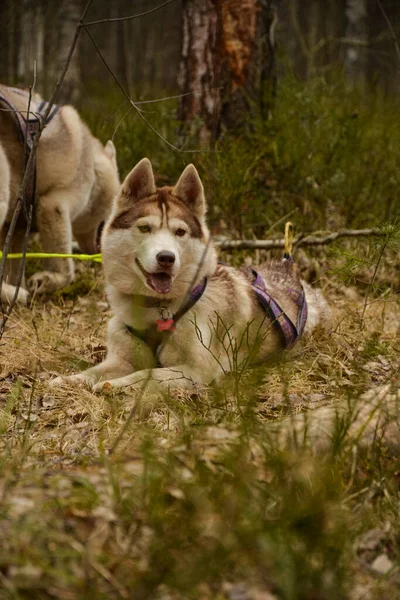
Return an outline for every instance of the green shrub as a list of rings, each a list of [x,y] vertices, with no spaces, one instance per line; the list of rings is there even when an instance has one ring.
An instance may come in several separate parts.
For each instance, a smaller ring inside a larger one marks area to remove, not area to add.
[[[211,152],[189,136],[182,136],[176,117],[176,100],[140,105],[143,115],[160,134],[172,144],[187,150],[200,150],[196,153],[179,152],[170,148],[140,117],[133,108],[127,113],[129,107],[113,94],[96,98],[83,112],[95,134],[104,141],[114,135],[121,175],[125,175],[144,155],[150,157],[159,183],[163,185],[174,183],[185,165],[191,161],[196,164],[204,181],[210,206],[210,221],[216,233],[263,238],[274,223],[290,214],[299,230],[309,231],[318,228],[334,229],[343,226],[356,227],[369,226],[377,220],[392,220],[400,211],[398,186],[400,154],[400,123],[397,106],[389,100],[376,96],[364,96],[355,91],[348,90],[339,75],[336,85],[319,78],[305,84],[288,75],[279,84],[275,110],[268,121],[250,120],[242,135],[225,133]],[[147,98],[153,98],[170,94],[163,92],[147,93]]]

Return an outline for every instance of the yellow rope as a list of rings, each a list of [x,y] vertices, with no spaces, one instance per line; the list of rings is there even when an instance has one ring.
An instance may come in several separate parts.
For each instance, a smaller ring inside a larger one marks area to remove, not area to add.
[[[71,258],[79,260],[86,261],[102,262],[102,255],[100,254],[86,255],[88,254],[70,254],[48,253],[31,253],[29,252],[25,254],[25,258],[29,259],[32,258]],[[9,259],[19,259],[23,258],[23,253],[9,253],[6,258]],[[0,261],[3,255],[2,251],[0,251]]]
[[[292,223],[288,221],[285,225],[285,254],[287,254],[290,258],[292,255],[292,251],[294,232],[294,228]]]

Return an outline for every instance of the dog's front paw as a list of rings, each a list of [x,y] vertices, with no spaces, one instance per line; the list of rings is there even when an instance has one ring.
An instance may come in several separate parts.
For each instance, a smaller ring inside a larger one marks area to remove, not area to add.
[[[63,387],[66,382],[64,377],[59,376],[49,382],[49,386],[52,387]]]
[[[110,381],[106,380],[108,381],[103,381],[96,383],[93,387],[93,391],[95,392],[99,392],[108,390],[119,386],[114,386],[113,381]]]
[[[16,291],[16,287],[10,284],[4,283],[3,282],[1,290],[1,301],[10,305],[14,297]],[[25,306],[28,304],[30,295],[28,291],[24,288],[20,287],[17,294],[16,303],[21,306]]]
[[[105,382],[101,382],[94,385],[93,387],[93,391],[96,392],[100,392],[108,388],[111,388],[112,386],[110,382],[106,381]]]
[[[66,275],[59,273],[47,271],[43,271],[35,274],[31,276],[28,282],[28,287],[31,292],[39,294],[50,293],[55,291],[69,284],[70,282],[70,277]]]
[[[99,382],[95,384],[92,390],[96,392],[109,390],[113,388],[119,388],[128,386],[134,387],[138,384],[135,380],[135,374],[125,376],[114,379],[108,380],[104,380]]]
[[[28,304],[30,296],[29,292],[23,288],[20,288],[18,292],[17,300],[17,304],[25,306]]]
[[[87,375],[81,374],[76,374],[78,375],[66,376],[65,377],[59,376],[54,379],[49,383],[50,387],[64,387],[71,384],[83,384],[92,387],[93,385],[93,379]]]

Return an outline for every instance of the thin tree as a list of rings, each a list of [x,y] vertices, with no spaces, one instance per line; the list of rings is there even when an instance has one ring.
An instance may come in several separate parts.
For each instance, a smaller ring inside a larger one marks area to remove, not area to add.
[[[368,40],[368,23],[367,0],[346,0],[346,7],[345,12],[347,21],[346,36],[349,42],[346,48],[344,64],[346,77],[350,85],[356,85],[364,86],[366,79],[367,52]]]

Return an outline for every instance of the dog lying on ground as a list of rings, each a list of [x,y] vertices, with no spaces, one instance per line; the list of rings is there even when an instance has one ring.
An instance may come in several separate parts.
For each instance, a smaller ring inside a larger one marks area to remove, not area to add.
[[[72,106],[62,106],[45,128],[40,138],[36,154],[37,168],[36,195],[34,221],[38,229],[43,252],[71,254],[73,236],[77,241],[82,251],[91,254],[98,252],[99,230],[111,212],[112,201],[119,189],[119,181],[114,144],[109,140],[104,147],[91,133]],[[18,136],[18,127],[13,111],[0,99],[0,250],[3,246],[9,223],[13,214],[24,169],[24,148]],[[70,283],[74,277],[74,267],[72,259],[46,259],[44,271],[34,274],[28,282],[28,288],[40,294],[52,292]],[[10,301],[14,294],[19,268],[19,260],[9,260],[1,293],[1,301]],[[27,113],[29,95],[22,90],[0,86],[0,92],[24,117]],[[10,252],[22,252],[26,222],[21,218],[14,233]],[[27,304],[29,295],[24,282],[18,294],[18,303]],[[39,111],[40,97],[31,98],[30,112],[34,114]]]
[[[293,345],[303,331],[308,332],[329,314],[329,309],[320,292],[301,282],[292,260],[271,261],[259,267],[258,271],[235,269],[218,263],[205,218],[206,204],[202,182],[194,166],[187,166],[174,187],[156,187],[150,160],[142,159],[126,178],[117,197],[112,214],[103,230],[102,249],[107,295],[114,315],[109,324],[108,337],[108,353],[104,362],[80,374],[54,380],[53,384],[77,381],[87,382],[97,391],[104,387],[141,386],[146,382],[147,389],[158,390],[192,389],[198,384],[209,384],[246,363],[261,363],[283,348]]]

